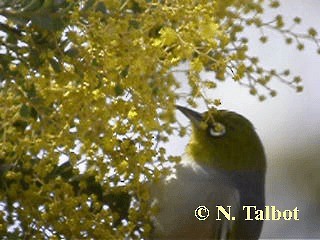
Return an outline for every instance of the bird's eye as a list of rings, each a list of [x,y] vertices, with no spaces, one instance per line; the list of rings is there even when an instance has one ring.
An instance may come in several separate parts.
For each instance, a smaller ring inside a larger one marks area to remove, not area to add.
[[[211,127],[210,127],[209,131],[210,135],[214,137],[218,137],[223,136],[226,132],[225,126],[222,124],[217,122]]]

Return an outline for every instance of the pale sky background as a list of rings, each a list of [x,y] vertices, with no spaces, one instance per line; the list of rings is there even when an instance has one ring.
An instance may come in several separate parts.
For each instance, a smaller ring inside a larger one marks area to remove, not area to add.
[[[252,121],[264,144],[268,160],[267,184],[266,185],[267,205],[275,205],[283,210],[298,207],[299,211],[300,221],[265,221],[262,238],[320,238],[320,176],[320,148],[320,55],[316,53],[316,46],[311,42],[307,42],[305,51],[300,52],[295,49],[294,45],[290,46],[285,45],[281,35],[277,34],[268,34],[269,42],[263,45],[258,42],[259,32],[248,28],[245,33],[250,39],[250,53],[259,57],[263,65],[267,68],[275,68],[279,70],[290,69],[293,76],[298,75],[302,76],[304,89],[303,93],[296,93],[295,90],[275,80],[272,86],[277,90],[278,94],[275,98],[269,98],[263,102],[259,102],[256,97],[249,95],[248,90],[231,81],[222,82],[212,93],[212,98],[220,98],[222,102],[222,108],[235,111],[245,116]],[[271,17],[280,13],[286,17],[288,24],[295,16],[299,16],[303,19],[301,27],[296,27],[296,31],[305,30],[312,25],[320,33],[320,0],[282,0],[282,8],[275,10],[266,10],[265,19],[271,19]],[[183,153],[188,138],[173,137],[168,145],[168,152],[175,155]],[[178,119],[187,125],[187,120],[181,114],[177,114]],[[205,112],[205,107],[201,104],[197,110]],[[182,101],[180,105],[186,105]]]

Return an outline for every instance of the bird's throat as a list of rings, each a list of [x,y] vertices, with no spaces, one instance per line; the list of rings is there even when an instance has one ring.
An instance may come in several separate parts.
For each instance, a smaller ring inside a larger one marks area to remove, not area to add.
[[[188,144],[186,151],[189,156],[196,162],[199,164],[218,169],[227,170],[255,170],[264,171],[266,168],[266,161],[264,151],[261,144],[251,144],[250,143],[243,145],[241,144],[237,145],[231,144],[227,141],[215,141],[215,143],[208,141],[202,141],[200,142],[194,139]]]

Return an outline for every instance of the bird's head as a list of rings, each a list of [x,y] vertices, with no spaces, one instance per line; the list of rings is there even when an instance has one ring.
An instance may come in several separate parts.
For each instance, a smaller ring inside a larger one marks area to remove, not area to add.
[[[191,120],[192,126],[192,136],[187,148],[187,152],[198,163],[225,170],[252,170],[265,171],[266,165],[264,150],[261,142],[250,121],[244,117],[234,112],[223,110],[211,109],[203,113],[199,113],[190,109],[180,106],[176,106],[185,116]]]

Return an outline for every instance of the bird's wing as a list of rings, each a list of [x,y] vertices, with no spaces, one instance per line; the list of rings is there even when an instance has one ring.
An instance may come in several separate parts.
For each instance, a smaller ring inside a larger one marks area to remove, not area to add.
[[[178,238],[203,239],[213,238],[218,239],[228,239],[232,234],[232,228],[235,221],[228,220],[220,213],[221,220],[217,220],[217,206],[221,205],[227,210],[227,206],[231,206],[231,215],[237,215],[239,208],[239,193],[231,184],[228,178],[217,172],[212,169],[208,169],[192,164],[182,164],[177,167],[176,177],[164,181],[159,185],[154,187],[154,197],[158,200],[159,212],[155,220],[155,229],[154,236],[157,238],[167,238],[174,239]],[[209,217],[203,221],[198,220],[195,216],[195,210],[200,206],[205,206],[209,209],[210,213]]]

